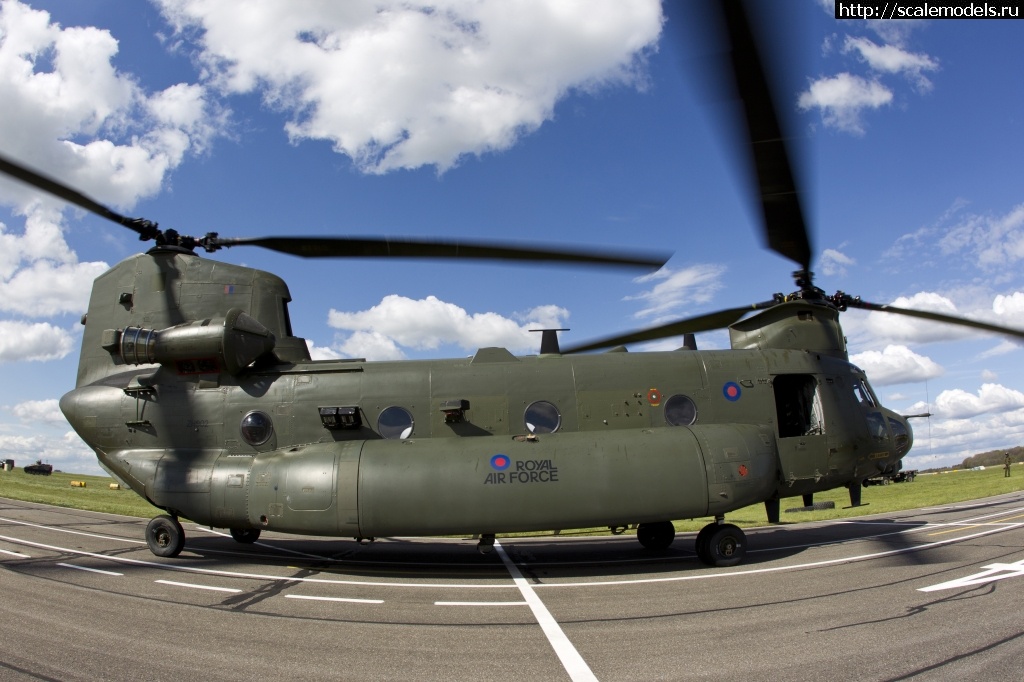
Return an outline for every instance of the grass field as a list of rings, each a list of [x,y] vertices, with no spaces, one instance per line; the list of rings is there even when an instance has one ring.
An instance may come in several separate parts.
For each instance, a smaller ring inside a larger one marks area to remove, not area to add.
[[[1004,477],[1003,467],[994,467],[981,471],[957,471],[949,473],[920,475],[913,482],[863,488],[862,507],[849,508],[848,492],[842,488],[815,495],[815,502],[834,501],[836,509],[786,513],[787,509],[801,507],[803,503],[800,497],[782,499],[782,523],[845,518],[960,502],[1024,490],[1024,466],[1015,464],[1010,478]],[[105,477],[58,473],[47,476],[26,475],[20,468],[9,472],[0,472],[0,497],[67,507],[147,518],[163,513],[129,490],[113,490],[108,486],[115,481]],[[763,505],[758,504],[732,512],[727,517],[728,521],[742,527],[767,526],[767,518]],[[678,520],[675,524],[678,531],[696,531],[707,523],[706,519]],[[85,487],[72,487],[71,481],[85,482]],[[594,533],[607,533],[607,529],[594,529]]]

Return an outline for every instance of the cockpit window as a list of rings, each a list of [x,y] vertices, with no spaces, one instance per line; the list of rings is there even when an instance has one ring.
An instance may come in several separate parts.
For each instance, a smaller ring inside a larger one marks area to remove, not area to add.
[[[876,402],[865,379],[855,379],[853,385],[853,391],[859,403],[867,407],[876,407]]]

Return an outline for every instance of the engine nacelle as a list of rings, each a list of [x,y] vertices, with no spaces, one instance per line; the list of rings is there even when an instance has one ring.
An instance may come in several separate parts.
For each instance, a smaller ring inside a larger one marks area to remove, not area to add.
[[[189,322],[160,330],[129,326],[122,330],[105,330],[102,339],[102,347],[126,364],[135,365],[157,363],[166,366],[180,374],[197,374],[226,372],[234,376],[262,355],[273,350],[276,338],[265,326],[238,308],[233,308],[224,316]]]

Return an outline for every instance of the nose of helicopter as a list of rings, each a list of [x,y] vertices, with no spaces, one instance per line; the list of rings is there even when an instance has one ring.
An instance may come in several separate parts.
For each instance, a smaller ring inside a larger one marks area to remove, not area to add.
[[[910,425],[908,417],[894,413],[889,415],[889,421],[893,439],[897,458],[901,458],[907,454],[911,448],[913,443],[913,430]]]

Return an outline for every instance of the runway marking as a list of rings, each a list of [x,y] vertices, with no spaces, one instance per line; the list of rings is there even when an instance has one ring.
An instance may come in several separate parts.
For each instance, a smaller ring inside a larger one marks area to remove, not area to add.
[[[26,554],[17,552],[0,549],[0,553],[6,554],[17,557],[22,558],[31,558],[31,556]]]
[[[578,652],[532,587],[509,557],[499,542],[495,540],[494,547],[524,598],[566,671],[574,682],[597,681],[596,677]]]
[[[181,572],[239,578],[250,580],[266,580],[280,582],[392,587],[397,588],[428,589],[516,589],[515,585],[502,584],[456,583],[406,583],[379,581],[364,581],[306,577],[297,577],[218,570],[114,556],[66,547],[55,546],[0,534],[0,539],[16,544],[126,564]],[[600,587],[739,577],[752,574],[778,572],[845,564],[914,552],[968,540],[1022,527],[1024,522],[994,525],[972,534],[950,538],[904,548],[807,563],[773,567],[717,572],[703,572],[693,575],[608,581],[549,583],[533,585],[533,589],[589,587]],[[968,523],[992,517],[1021,512],[1024,508],[1019,507],[998,513],[967,519],[960,523]],[[948,524],[926,524],[908,532],[916,533],[929,528]]]
[[[480,601],[435,601],[433,605],[440,606],[469,606],[473,607],[478,606],[482,607],[495,606],[524,606],[529,604],[525,601],[492,602]]]
[[[56,565],[77,570],[113,576],[123,576],[123,574],[121,573],[94,568],[59,562]]]
[[[47,530],[91,537],[119,541],[143,545],[147,543],[144,541],[121,537],[103,535],[39,524],[19,520],[0,517],[0,521],[4,521],[16,524]]]
[[[1017,515],[1005,518],[998,522],[980,523],[973,523],[955,522],[948,524],[942,524],[954,526],[953,528],[928,534],[930,536],[935,536],[955,532],[964,528],[973,528],[985,526],[999,525],[1013,519],[1024,518],[1024,514]],[[989,518],[1001,516],[1003,514],[992,514]]]
[[[986,566],[984,571],[973,575],[918,589],[918,591],[928,592],[974,586],[1008,578],[1024,576],[1024,559],[1013,563],[997,563]]]
[[[211,591],[216,591],[232,593],[239,593],[243,590],[232,588],[218,587],[172,581],[159,579],[154,581],[155,582],[167,585],[206,590]]]
[[[376,604],[383,604],[384,600],[351,598],[301,595],[286,594],[285,598],[305,600],[337,602],[353,603]]]
[[[276,546],[257,541],[250,544],[272,549],[276,551],[317,559],[331,560],[331,557],[307,553]],[[230,533],[225,533],[212,528],[194,526],[194,530],[206,532],[223,537],[231,538]]]

